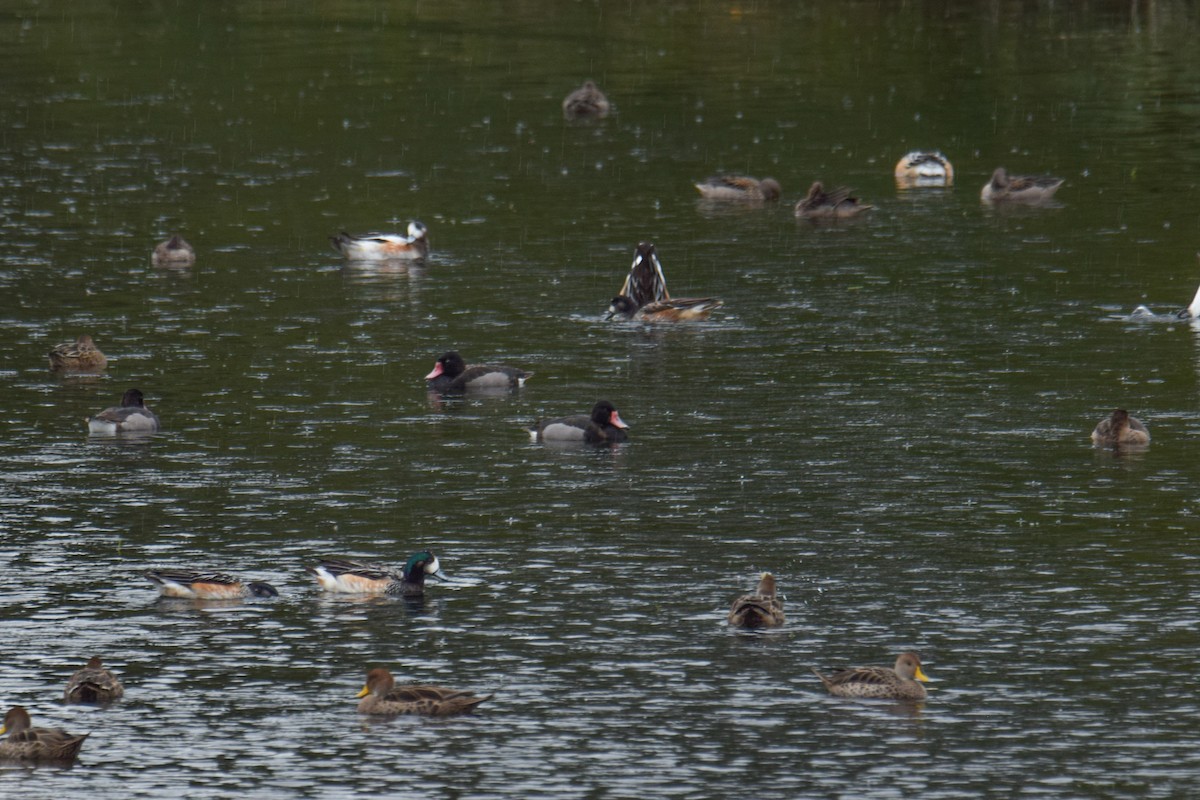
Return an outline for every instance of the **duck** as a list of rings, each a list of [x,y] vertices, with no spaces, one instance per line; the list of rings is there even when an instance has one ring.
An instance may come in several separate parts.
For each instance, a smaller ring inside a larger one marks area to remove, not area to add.
[[[797,218],[816,219],[840,219],[851,218],[874,208],[874,206],[862,204],[858,198],[851,195],[849,188],[841,187],[827,192],[821,182],[817,181],[812,184],[807,195],[796,204],[794,211]]]
[[[358,236],[349,234],[344,231],[330,238],[333,247],[347,259],[353,261],[402,259],[419,260],[427,258],[430,250],[427,227],[421,222],[414,220],[407,225],[407,235],[388,233],[370,233]]]
[[[279,592],[273,585],[263,582],[245,582],[238,578],[224,573],[195,571],[176,569],[155,569],[144,573],[145,577],[157,585],[162,597],[198,600],[227,600],[240,599],[249,596],[265,598],[279,597]]]
[[[115,435],[128,433],[135,434],[153,433],[159,429],[159,420],[156,414],[145,405],[143,392],[135,387],[125,391],[118,406],[108,407],[88,420],[89,432],[93,434]]]
[[[629,427],[620,417],[615,407],[608,401],[602,400],[596,403],[589,415],[576,415],[554,419],[537,421],[528,431],[535,442],[584,442],[590,444],[613,444],[627,441],[628,437],[626,431]]]
[[[562,106],[564,117],[569,120],[584,118],[604,118],[608,116],[610,109],[609,100],[593,81],[588,80],[579,88],[569,93],[563,101]]]
[[[1200,318],[1200,289],[1199,287],[1192,301],[1189,306],[1176,312],[1175,316],[1179,319],[1195,319]],[[1139,308],[1144,308],[1144,306],[1139,306]]]
[[[158,244],[152,254],[152,265],[156,267],[185,267],[193,265],[196,257],[194,248],[178,234],[174,234],[169,239]]]
[[[707,200],[742,202],[773,202],[779,200],[782,191],[779,182],[769,177],[761,180],[746,176],[727,175],[710,177],[703,182],[694,184],[702,197]]]
[[[67,763],[75,761],[85,739],[91,734],[73,735],[59,728],[32,727],[30,715],[24,707],[18,705],[9,709],[0,728],[0,735],[7,734],[7,739],[0,743],[0,760],[35,762],[51,762]]]
[[[64,343],[56,346],[48,352],[49,368],[53,371],[76,372],[99,372],[105,369],[107,365],[107,358],[95,345],[91,336],[87,334],[82,334],[72,343]]]
[[[424,377],[430,389],[444,394],[465,392],[475,390],[517,389],[523,387],[526,381],[533,373],[510,366],[489,364],[477,365],[468,365],[457,351],[449,351],[438,358],[432,371]]]
[[[776,595],[776,580],[771,572],[762,572],[755,592],[744,595],[735,600],[728,615],[728,624],[732,626],[753,629],[771,628],[784,625],[785,617],[782,604]]]
[[[1049,201],[1064,182],[1063,178],[1048,175],[1034,176],[1009,175],[1003,167],[998,167],[981,191],[981,200],[988,203],[1007,202],[1035,204]]]
[[[1130,415],[1126,409],[1115,409],[1109,417],[1101,420],[1095,427],[1091,435],[1094,445],[1106,447],[1135,446],[1149,445],[1150,435],[1145,425],[1140,420]]]
[[[901,654],[897,657],[894,667],[862,667],[839,670],[827,676],[812,668],[813,673],[819,678],[831,694],[841,697],[858,698],[875,698],[918,701],[926,699],[927,693],[922,683],[929,680],[922,670],[919,654],[910,651]]]
[[[636,246],[634,258],[630,270],[618,295],[628,297],[640,307],[649,303],[671,299],[665,281],[665,276],[654,245],[650,242],[641,242]]]
[[[328,592],[340,593],[416,597],[423,596],[426,577],[432,577],[440,581],[450,580],[441,569],[439,559],[430,550],[422,550],[411,555],[400,573],[390,566],[343,558],[322,558],[318,564],[304,568],[314,576],[322,589]]]
[[[609,320],[619,316],[626,320],[648,322],[685,322],[707,320],[714,310],[724,305],[722,300],[715,298],[678,298],[654,302],[638,307],[630,297],[619,295],[614,297],[604,319]]]
[[[913,151],[908,153],[897,162],[894,172],[897,185],[903,188],[946,187],[953,185],[954,170],[950,161],[939,151]]]
[[[102,661],[99,656],[92,656],[84,667],[75,672],[68,681],[64,690],[64,702],[71,703],[105,704],[115,701],[124,695],[124,688],[117,676],[103,666]]]
[[[356,696],[360,699],[357,709],[360,714],[380,716],[415,715],[434,717],[445,717],[473,712],[477,706],[493,697],[493,695],[479,696],[470,691],[452,689],[433,685],[413,684],[396,686],[394,678],[386,668],[373,668],[367,674],[365,685]]]

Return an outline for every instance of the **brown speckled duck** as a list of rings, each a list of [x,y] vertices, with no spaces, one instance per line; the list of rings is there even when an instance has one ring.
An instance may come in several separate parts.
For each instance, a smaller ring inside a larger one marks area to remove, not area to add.
[[[745,176],[714,176],[694,185],[704,199],[716,201],[747,202],[773,202],[779,200],[781,193],[781,185],[774,179],[769,177],[761,180]]]
[[[357,711],[361,714],[383,716],[393,716],[410,714],[434,717],[445,717],[472,712],[478,705],[492,698],[491,694],[480,697],[469,691],[451,689],[439,686],[414,684],[397,686],[391,673],[386,668],[374,668],[367,673],[366,683],[357,696],[360,700]]]
[[[111,671],[103,667],[101,659],[97,656],[93,656],[84,667],[74,673],[68,681],[64,690],[64,702],[72,703],[107,704],[120,698],[124,693],[123,684]]]
[[[564,117],[569,120],[589,118],[604,118],[609,114],[610,108],[609,100],[593,81],[588,80],[579,88],[569,93],[562,103]]]
[[[195,261],[195,249],[179,235],[173,235],[171,238],[157,245],[152,253],[152,264],[157,267],[184,267],[191,266]]]
[[[1032,204],[1044,203],[1052,199],[1055,193],[1064,182],[1064,179],[1048,175],[1034,176],[1009,175],[1003,167],[998,167],[981,191],[981,200],[988,203],[1006,202]]]
[[[95,345],[90,335],[84,334],[78,337],[74,343],[67,343],[59,344],[48,352],[49,366],[52,371],[93,373],[103,371],[107,365],[107,358]]]
[[[858,198],[851,195],[849,188],[841,187],[826,192],[822,182],[818,181],[813,183],[807,195],[796,204],[794,210],[796,217],[815,220],[852,218],[875,207],[862,204]]]
[[[7,760],[31,762],[69,763],[75,760],[84,741],[89,734],[75,736],[57,728],[32,727],[30,716],[23,706],[14,706],[6,713],[0,735],[7,733],[7,739],[0,743],[0,760]]]
[[[776,582],[772,573],[762,572],[756,592],[742,596],[735,600],[728,615],[728,624],[732,626],[754,629],[777,627],[784,624],[785,617],[781,601],[776,597]]]
[[[1141,421],[1131,415],[1124,409],[1115,409],[1109,417],[1102,420],[1095,426],[1091,436],[1093,443],[1098,446],[1109,447],[1132,446],[1141,446],[1148,445],[1150,441],[1150,436],[1147,428]]]
[[[854,698],[871,698],[924,701],[928,693],[922,683],[929,680],[922,670],[920,656],[915,652],[906,652],[897,657],[894,667],[862,667],[839,670],[827,676],[813,668],[813,672],[822,682],[831,694],[841,697]]]

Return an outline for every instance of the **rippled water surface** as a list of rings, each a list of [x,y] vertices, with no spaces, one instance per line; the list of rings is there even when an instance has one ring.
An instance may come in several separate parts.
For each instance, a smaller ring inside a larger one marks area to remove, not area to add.
[[[1182,796],[1200,773],[1196,666],[1200,495],[1190,442],[1200,432],[1198,327],[1126,316],[1140,302],[1166,313],[1188,304],[1200,279],[1197,12],[1185,4],[1064,4],[451,3],[13,4],[0,24],[0,231],[1,561],[2,703],[29,706],[36,722],[92,733],[75,768],[0,771],[45,796],[791,797]],[[433,547],[454,582],[433,586],[423,605],[324,598],[302,568],[322,555],[346,553],[399,564],[418,547]],[[640,239],[655,241],[674,295],[719,295],[727,305],[706,324],[658,329],[601,320]],[[370,665],[401,677],[496,693],[474,717],[444,721],[359,719],[354,698]],[[934,690],[921,708],[828,698],[808,668],[890,663],[901,649],[920,649]],[[225,570],[277,584],[281,598],[220,605],[157,600],[142,571],[163,565]],[[422,377],[448,348],[537,373],[518,395],[447,400],[427,395]],[[631,442],[612,451],[535,446],[522,429],[537,417],[586,412],[599,397],[612,400],[631,427]],[[429,225],[434,254],[424,265],[345,265],[327,244],[337,230],[401,229],[413,217]],[[149,441],[89,440],[82,420],[139,386],[164,423]],[[999,165],[1067,178],[1053,207],[987,209],[978,190]],[[787,626],[769,636],[729,632],[724,613],[768,569],[786,594]],[[786,201],[763,209],[704,206],[690,184],[722,171],[779,178]],[[814,180],[850,185],[877,209],[852,225],[798,224],[790,208]],[[124,676],[126,699],[107,710],[61,705],[66,677],[94,653]],[[941,148],[957,165],[953,189],[898,192],[891,166],[910,148]],[[1119,405],[1145,420],[1155,439],[1145,453],[1093,450],[1090,427]],[[86,331],[111,358],[103,376],[59,378],[46,371],[45,351]],[[600,123],[564,123],[560,99],[588,77],[607,89],[616,110]],[[192,269],[153,270],[150,248],[176,231],[198,248]]]

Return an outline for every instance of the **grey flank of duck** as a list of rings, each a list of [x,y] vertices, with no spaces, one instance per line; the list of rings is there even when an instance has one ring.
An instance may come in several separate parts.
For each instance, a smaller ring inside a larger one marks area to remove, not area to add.
[[[1048,202],[1064,182],[1064,179],[1048,175],[1030,176],[1008,174],[1004,167],[998,167],[981,191],[981,200],[988,203],[1000,203],[1009,202],[1013,203],[1036,204]]]
[[[538,442],[557,442],[561,443],[578,442],[596,445],[618,444],[627,441],[628,437],[626,431],[629,427],[621,418],[616,408],[609,401],[601,400],[596,403],[589,415],[576,415],[546,420],[539,420],[529,430],[531,437]]]
[[[466,393],[472,391],[509,390],[523,387],[526,380],[534,374],[511,366],[491,364],[479,364],[467,365],[461,355],[456,351],[449,351],[438,358],[432,371],[424,377],[429,389],[446,394]]]
[[[142,391],[136,388],[125,390],[119,406],[108,407],[88,420],[89,432],[93,434],[108,435],[153,433],[159,429],[159,418],[145,403]]]

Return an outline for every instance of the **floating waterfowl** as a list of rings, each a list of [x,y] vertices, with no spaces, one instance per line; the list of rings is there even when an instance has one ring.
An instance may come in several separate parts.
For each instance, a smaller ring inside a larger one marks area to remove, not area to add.
[[[874,698],[904,700],[924,700],[928,694],[922,683],[929,680],[922,670],[920,656],[914,652],[905,652],[898,657],[893,667],[862,667],[840,670],[827,676],[812,668],[813,672],[822,682],[831,694],[841,697],[856,698]]]
[[[579,88],[569,93],[563,101],[562,105],[564,117],[570,120],[585,118],[604,118],[609,114],[610,104],[606,96],[596,85],[593,81],[588,80]]]
[[[48,352],[49,366],[52,371],[92,373],[99,372],[105,369],[107,365],[107,358],[95,345],[91,336],[87,334],[81,334],[74,343],[64,343],[56,346]]]
[[[840,219],[851,218],[874,208],[874,206],[862,204],[858,198],[851,195],[849,188],[841,187],[827,192],[820,181],[813,183],[806,197],[799,201],[794,208],[795,215],[800,218],[820,220],[821,219]]]
[[[598,445],[626,442],[628,438],[626,431],[629,427],[620,417],[616,409],[610,402],[602,400],[596,403],[589,415],[577,415],[547,420],[539,420],[528,430],[535,442],[581,442]]]
[[[1145,425],[1138,419],[1130,415],[1126,409],[1115,409],[1109,417],[1101,420],[1095,427],[1091,435],[1094,445],[1106,447],[1137,446],[1149,445],[1150,435]]]
[[[158,267],[182,267],[191,266],[195,261],[195,249],[180,236],[176,234],[156,246],[152,254],[152,265]]]
[[[953,184],[954,170],[950,162],[942,153],[934,151],[914,151],[905,155],[897,162],[894,172],[897,185],[903,188],[946,187]]]
[[[479,696],[470,691],[450,689],[441,686],[417,684],[397,686],[391,673],[386,668],[374,668],[367,673],[366,683],[357,696],[360,700],[357,711],[361,714],[381,716],[416,715],[432,717],[445,717],[473,712],[477,706],[493,697],[493,695]]]
[[[774,179],[769,177],[761,180],[752,177],[728,175],[710,177],[701,183],[694,184],[702,197],[707,200],[737,202],[773,202],[779,200],[781,193],[781,185]]]
[[[407,235],[388,233],[370,233],[362,235],[354,235],[344,232],[330,238],[333,247],[350,261],[391,260],[396,259],[417,260],[426,258],[430,250],[427,227],[419,221],[413,221],[408,224]]]
[[[611,302],[605,317],[606,321],[618,316],[626,320],[650,322],[686,322],[707,320],[714,310],[724,305],[722,300],[715,298],[677,298],[654,302],[638,307],[630,297],[618,295]]]
[[[131,388],[124,392],[119,406],[107,408],[88,420],[89,431],[93,434],[111,435],[124,434],[142,434],[156,432],[159,427],[159,420],[155,413],[145,405],[143,393],[139,389]]]
[[[158,586],[161,596],[171,598],[199,600],[228,600],[244,598],[248,596],[263,597],[279,597],[279,591],[269,583],[259,582],[244,582],[240,579],[224,573],[163,569],[149,570],[143,575]]]
[[[509,390],[523,387],[526,380],[534,374],[511,366],[489,364],[467,365],[461,356],[457,351],[449,351],[438,358],[432,371],[424,377],[430,389],[445,394],[462,393],[470,391]]]
[[[3,724],[0,728],[0,735],[7,734],[7,739],[0,743],[0,760],[18,761],[40,763],[69,763],[75,760],[84,741],[90,734],[72,735],[61,729],[33,727],[27,710],[21,706],[13,706],[5,715]]]
[[[666,284],[665,277],[653,243],[641,241],[635,249],[635,254],[630,270],[618,295],[628,297],[639,307],[649,303],[671,299]]]
[[[74,673],[68,681],[64,690],[64,702],[72,703],[107,704],[119,699],[124,693],[124,688],[117,676],[103,666],[101,659],[97,656],[93,656],[84,667]]]
[[[728,625],[752,629],[757,629],[777,627],[784,624],[785,618],[782,604],[776,595],[776,582],[772,573],[764,572],[760,576],[760,581],[755,592],[742,596],[735,600],[728,615]]]
[[[340,558],[322,558],[316,566],[306,567],[306,571],[314,575],[322,589],[328,592],[355,594],[418,597],[424,595],[425,581],[428,576],[441,581],[450,580],[441,570],[439,560],[431,551],[423,550],[410,556],[401,572],[384,565]]]
[[[980,192],[982,201],[990,203],[1006,202],[1032,204],[1048,202],[1064,182],[1064,179],[1048,175],[1034,176],[1009,175],[1003,167],[998,167]]]

